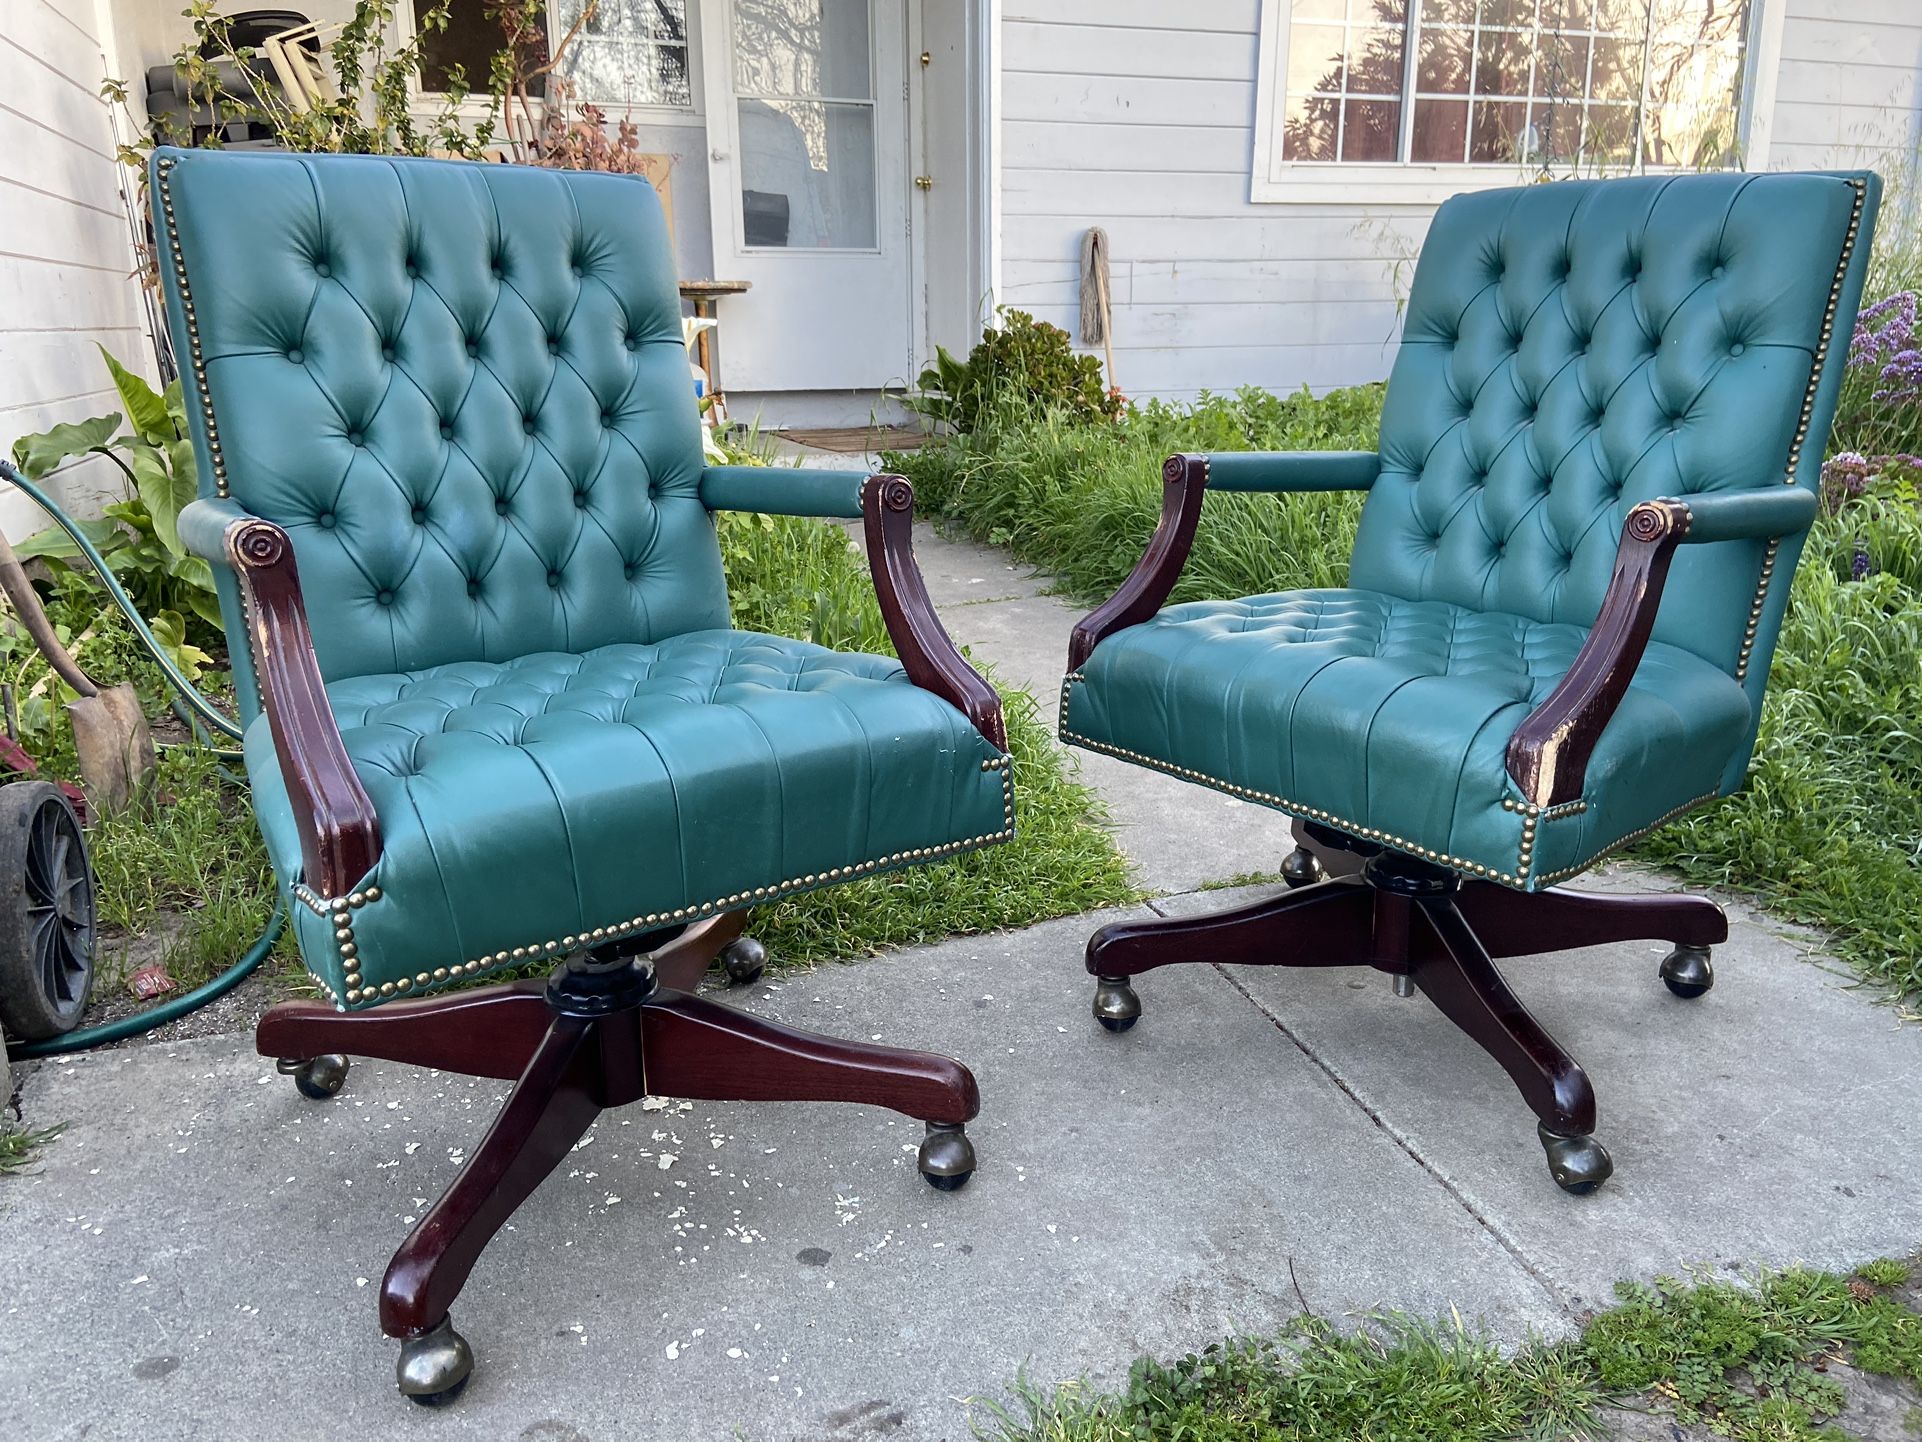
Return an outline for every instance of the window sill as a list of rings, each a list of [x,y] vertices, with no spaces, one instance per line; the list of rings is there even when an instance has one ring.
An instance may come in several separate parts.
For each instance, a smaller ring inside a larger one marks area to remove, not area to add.
[[[1488,165],[1359,164],[1279,163],[1268,176],[1257,174],[1251,179],[1250,202],[1260,204],[1351,205],[1357,202],[1380,205],[1435,206],[1459,193],[1530,183],[1540,174],[1535,168],[1514,164]]]

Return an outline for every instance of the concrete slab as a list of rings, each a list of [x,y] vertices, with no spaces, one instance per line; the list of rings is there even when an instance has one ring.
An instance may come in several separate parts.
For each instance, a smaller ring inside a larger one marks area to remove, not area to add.
[[[1504,973],[1530,1011],[1585,1066],[1598,1091],[1601,1137],[1617,1164],[1613,1180],[1590,1198],[1569,1198],[1548,1184],[1532,1118],[1497,1065],[1421,998],[1396,999],[1384,977],[1338,970],[1229,969],[1237,984],[1533,1271],[1553,1283],[1573,1309],[1607,1304],[1615,1281],[1701,1267],[1734,1269],[1799,1262],[1845,1269],[1877,1255],[1907,1255],[1922,1236],[1922,1123],[1913,1104],[1922,1070],[1922,1034],[1839,971],[1809,961],[1809,937],[1723,897],[1731,918],[1731,940],[1715,950],[1716,988],[1693,1003],[1671,997],[1655,975],[1665,944],[1634,943],[1503,962]],[[1142,979],[1143,1031],[1191,980],[1166,970]],[[1581,884],[1606,889],[1660,889],[1660,879],[1617,867]],[[1249,891],[1164,902],[1170,913],[1232,905]]]
[[[748,1006],[797,1025],[948,1049],[974,1065],[982,1086],[981,1171],[960,1194],[935,1194],[913,1172],[917,1125],[866,1107],[680,1104],[611,1114],[487,1252],[454,1313],[480,1359],[474,1382],[455,1409],[434,1415],[406,1405],[391,1389],[394,1347],[377,1334],[375,1289],[392,1248],[483,1132],[502,1085],[364,1062],[335,1101],[307,1103],[237,1036],[134,1048],[36,1067],[26,1087],[31,1122],[72,1121],[38,1174],[0,1186],[0,1435],[33,1439],[353,1436],[711,1438],[965,1437],[964,1396],[997,1392],[1025,1360],[1042,1380],[1116,1371],[1140,1351],[1178,1352],[1230,1331],[1271,1328],[1306,1302],[1328,1316],[1385,1305],[1483,1318],[1504,1338],[1567,1324],[1554,1300],[1472,1215],[1222,976],[1208,968],[1152,990],[1152,1022],[1120,1038],[1092,1026],[1079,957],[1092,917],[957,941],[756,988]]]

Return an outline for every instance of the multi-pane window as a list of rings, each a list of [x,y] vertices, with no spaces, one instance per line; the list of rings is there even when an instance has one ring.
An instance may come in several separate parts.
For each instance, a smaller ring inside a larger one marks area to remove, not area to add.
[[[1734,161],[1751,0],[1268,0],[1289,7],[1282,159],[1297,162],[1523,163],[1603,170],[1643,165],[1703,168]]]
[[[566,51],[557,70],[577,100],[604,105],[690,107],[692,103],[686,0],[600,0]],[[550,35],[557,44],[579,20],[589,0],[550,0]]]
[[[589,0],[550,0],[536,19],[545,23],[550,46],[557,45],[575,31],[556,70],[574,100],[620,109],[633,106],[692,107],[686,0],[599,0],[583,24]],[[459,64],[470,89],[485,87],[493,58],[504,44],[500,23],[489,12],[488,0],[449,0],[447,27],[424,38],[423,88],[432,92],[446,89],[450,68]],[[421,13],[432,8],[432,0],[412,0],[417,24]],[[537,94],[544,90],[544,77],[536,77],[532,87]],[[544,64],[543,53],[531,58]]]

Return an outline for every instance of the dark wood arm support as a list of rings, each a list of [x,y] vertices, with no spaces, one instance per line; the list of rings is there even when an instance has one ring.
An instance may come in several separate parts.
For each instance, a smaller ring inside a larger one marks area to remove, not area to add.
[[[241,584],[259,688],[300,834],[306,882],[329,899],[347,894],[375,864],[382,850],[375,810],[350,762],[326,696],[303,603],[292,543],[284,530],[271,522],[252,517],[235,521],[225,531],[225,549]]]
[[[1506,751],[1506,770],[1530,802],[1542,806],[1560,805],[1583,795],[1586,768],[1601,734],[1625,693],[1649,642],[1674,550],[1680,543],[1775,539],[1807,528],[1818,506],[1814,493],[1798,487],[1778,486],[1765,490],[1700,495],[1685,501],[1663,498],[1637,504],[1627,515],[1610,584],[1591,632],[1559,685],[1513,732]]]
[[[1005,753],[1008,743],[999,693],[964,659],[936,615],[912,549],[913,488],[904,476],[889,474],[871,475],[861,493],[865,538],[873,582],[887,629],[911,683],[943,698],[963,712],[986,739]]]
[[[1209,472],[1208,457],[1195,454],[1179,454],[1168,457],[1162,468],[1164,487],[1160,517],[1150,542],[1129,576],[1115,594],[1076,624],[1070,636],[1068,670],[1077,672],[1101,640],[1114,632],[1150,619],[1159,611],[1177,582],[1190,551],[1202,508]]]

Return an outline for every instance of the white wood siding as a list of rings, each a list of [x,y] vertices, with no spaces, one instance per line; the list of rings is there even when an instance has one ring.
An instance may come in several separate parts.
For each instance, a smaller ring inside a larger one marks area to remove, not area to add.
[[[1285,392],[1306,383],[1321,389],[1385,376],[1398,329],[1396,272],[1416,250],[1431,212],[1417,207],[1257,205],[1248,202],[1256,62],[1257,0],[1172,5],[1156,0],[1003,0],[1002,301],[1077,333],[1078,254],[1084,231],[1099,224],[1110,238],[1116,381],[1127,395],[1183,398],[1253,384]]]
[[[0,213],[7,218],[0,244],[0,447],[9,448],[15,437],[120,408],[93,343],[103,344],[124,362],[152,378],[154,366],[139,289],[131,277],[134,261],[109,111],[98,98],[98,86],[108,71],[95,0],[6,0],[0,7]],[[58,475],[55,489],[84,510],[122,489],[118,472],[102,459],[71,465]],[[10,490],[0,498],[0,527],[16,539],[46,524],[35,507]]]
[[[1774,170],[1869,163],[1893,183],[1897,172],[1911,168],[1922,133],[1922,0],[1786,0],[1768,165]]]
[[[1398,302],[1433,209],[1360,193],[1349,205],[1250,204],[1259,0],[1219,0],[1177,5],[1157,0],[1003,0],[1002,261],[1000,299],[1077,333],[1078,247],[1088,225],[1106,228],[1111,244],[1117,382],[1128,395],[1179,397],[1251,383],[1282,392],[1307,384],[1318,390],[1386,376],[1399,326]],[[1770,118],[1769,168],[1804,168],[1870,163],[1889,175],[1914,157],[1922,132],[1922,0],[1756,0],[1779,8],[1780,45]]]

